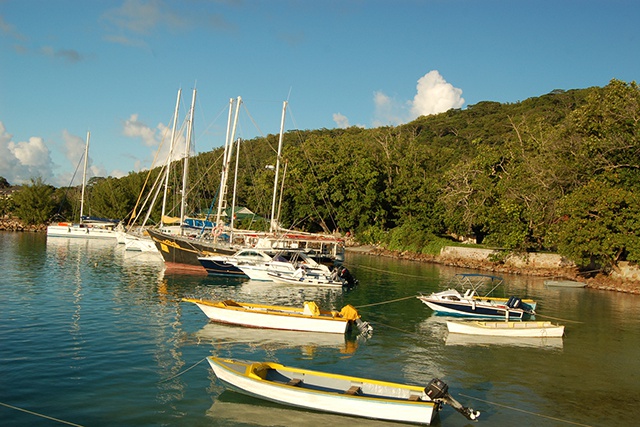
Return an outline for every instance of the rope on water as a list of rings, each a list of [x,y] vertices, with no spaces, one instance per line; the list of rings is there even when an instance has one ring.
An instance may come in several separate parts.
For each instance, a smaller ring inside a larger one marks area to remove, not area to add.
[[[585,427],[591,427],[590,425],[562,419],[555,417],[553,417],[542,414],[529,411],[506,405],[486,400],[471,396],[461,393],[458,395],[468,398],[476,400],[481,402],[486,403],[497,406],[532,415],[564,423],[574,425]]]
[[[392,300],[384,301],[381,302],[364,305],[359,306],[355,307],[357,309],[374,306],[385,304],[402,301],[407,299],[416,298],[415,294],[414,296],[410,296],[396,299]]]
[[[371,267],[360,265],[357,266],[358,269],[364,269],[368,270],[381,272],[389,274],[404,276],[409,277],[420,278],[424,278],[424,275],[414,275],[403,273],[395,272],[383,269],[379,269]]]
[[[72,426],[79,427],[84,427],[81,425],[77,424],[66,421],[52,417],[32,411],[21,408],[1,402],[0,401],[0,406],[2,406],[19,411],[29,414],[33,415],[50,420],[60,423]]]
[[[190,367],[183,371],[182,371],[175,375],[163,380],[158,382],[158,384],[160,384],[174,379],[182,375],[195,367],[207,359],[205,358],[202,359]]]
[[[534,316],[537,317],[541,317],[554,320],[566,322],[575,323],[584,323],[584,322],[566,319],[549,316],[545,315],[542,315],[536,312]]]

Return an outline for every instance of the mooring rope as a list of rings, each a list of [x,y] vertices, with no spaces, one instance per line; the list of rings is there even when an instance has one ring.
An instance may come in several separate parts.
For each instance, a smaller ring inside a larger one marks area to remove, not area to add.
[[[357,309],[386,304],[390,303],[397,302],[413,298],[416,298],[415,294],[414,296],[410,296],[396,299],[392,300],[384,301],[381,302],[364,305],[354,307]]]
[[[541,317],[559,321],[574,323],[583,323],[585,322],[560,318],[544,315],[542,315],[536,312],[534,316],[539,317],[537,316]]]
[[[414,275],[403,273],[395,272],[383,269],[379,269],[372,267],[360,265],[357,266],[358,269],[365,269],[373,271],[381,272],[396,275],[418,278],[424,278],[424,276],[422,275]],[[345,265],[349,265],[345,264],[343,265]]]
[[[564,423],[574,425],[585,427],[593,427],[591,425],[576,422],[546,415],[538,413],[525,410],[491,401],[486,400],[472,396],[461,393],[458,395],[468,398],[476,400],[481,402],[486,403],[497,406],[532,415]]]
[[[159,381],[158,384],[160,384],[174,379],[180,376],[194,368],[205,360],[207,359],[205,358],[203,358],[190,367],[183,371],[182,371],[175,375],[163,380]]]
[[[84,427],[81,425],[77,424],[59,419],[42,414],[32,411],[21,408],[1,402],[0,401],[0,406],[2,406],[19,411],[32,415],[36,416],[64,424],[77,427]]]

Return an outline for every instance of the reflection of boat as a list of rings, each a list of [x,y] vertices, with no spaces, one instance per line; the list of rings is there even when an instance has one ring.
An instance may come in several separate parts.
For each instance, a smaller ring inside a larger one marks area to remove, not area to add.
[[[500,346],[523,347],[543,348],[554,349],[563,349],[563,339],[546,337],[542,338],[518,337],[506,337],[488,336],[468,335],[451,333],[446,336],[445,343],[446,346]]]
[[[183,298],[182,301],[194,303],[213,321],[249,327],[311,332],[335,333],[344,334],[352,324],[356,324],[361,331],[370,331],[371,328],[368,323],[361,321],[356,309],[349,305],[345,306],[340,312],[334,310],[328,311],[319,309],[315,302],[309,301],[305,302],[302,308],[294,307],[274,306],[246,303],[239,303],[231,300],[215,301],[187,298]]]
[[[307,409],[359,417],[423,424],[430,424],[443,403],[448,403],[469,419],[476,419],[480,414],[470,408],[465,408],[449,395],[447,385],[439,379],[434,379],[426,386],[409,385],[289,367],[274,362],[247,362],[211,357],[207,358],[217,378],[228,387],[238,392],[278,403]]]
[[[299,425],[305,425],[309,426],[322,425],[345,426],[354,425],[354,419],[343,415],[313,412],[283,406],[224,390],[216,399],[207,412],[207,416],[215,420],[216,424],[221,422],[229,422],[244,425],[276,427],[289,427]],[[397,423],[375,420],[367,420],[366,427],[398,427]]]
[[[209,323],[194,334],[199,341],[209,341],[214,345],[229,344],[246,344],[253,347],[268,348],[287,348],[298,347],[303,348],[307,351],[323,347],[339,349],[340,352],[349,354],[355,352],[360,341],[367,338],[360,337],[351,339],[345,335],[310,332],[300,333],[296,331],[268,329],[245,328],[237,326]]]
[[[458,289],[452,288],[439,292],[435,292],[428,295],[420,295],[416,297],[434,311],[454,315],[478,317],[500,317],[521,319],[526,315],[535,315],[536,301],[516,297],[504,298],[490,296],[493,291],[504,282],[501,277],[479,274],[458,274],[454,278],[464,293],[461,293]],[[488,284],[493,287],[483,296],[479,296],[478,292],[481,287]]]
[[[490,336],[517,337],[562,337],[564,333],[564,326],[555,324],[548,321],[527,321],[523,322],[497,321],[447,321],[447,326],[449,333],[453,333],[473,335]]]
[[[553,287],[576,288],[582,288],[586,287],[587,284],[583,282],[574,281],[568,280],[545,280],[544,282],[545,286],[549,287]]]

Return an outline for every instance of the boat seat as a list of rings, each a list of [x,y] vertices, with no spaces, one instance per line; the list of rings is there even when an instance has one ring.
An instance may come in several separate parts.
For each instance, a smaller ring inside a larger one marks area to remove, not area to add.
[[[420,401],[420,396],[418,395],[413,394],[409,396],[408,400],[411,401]]]
[[[287,385],[292,386],[299,386],[302,384],[302,380],[298,378],[292,378],[287,384]]]
[[[358,395],[362,394],[361,388],[359,386],[355,385],[353,386],[351,386],[345,393],[345,394],[350,395]]]

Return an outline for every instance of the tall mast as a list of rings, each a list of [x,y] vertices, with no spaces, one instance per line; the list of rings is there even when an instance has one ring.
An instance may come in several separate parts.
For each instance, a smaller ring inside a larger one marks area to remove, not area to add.
[[[182,189],[180,220],[180,225],[184,224],[187,191],[188,171],[191,143],[192,134],[193,128],[194,112],[196,96],[196,90],[194,87],[193,91],[192,100],[189,117],[189,125],[187,129],[187,134],[185,146],[183,174]]]
[[[277,225],[277,221],[275,217],[275,209],[277,193],[277,189],[279,173],[279,170],[281,155],[283,139],[285,117],[287,105],[287,101],[283,101],[283,105],[281,123],[277,155],[276,164],[274,183],[273,196],[271,215],[270,232],[275,232]]]
[[[172,127],[172,132],[171,137],[169,154],[168,154],[165,173],[165,180],[163,200],[162,207],[160,224],[161,228],[164,224],[163,222],[166,210],[166,204],[168,184],[169,177],[170,167],[173,151],[175,139],[175,135],[177,122],[179,109],[179,104],[181,96],[181,88],[178,91],[175,109],[174,114],[174,119]]]
[[[227,134],[227,139],[225,142],[225,150],[223,158],[223,166],[221,176],[220,189],[218,197],[218,209],[216,219],[216,227],[222,227],[221,218],[223,206],[226,201],[227,183],[229,172],[229,166],[233,151],[233,141],[235,136],[237,125],[239,109],[242,102],[242,98],[237,96],[235,112],[235,117],[233,117],[233,125],[231,125],[232,117],[232,109],[234,100],[230,98],[230,107]]]
[[[237,179],[238,175],[239,155],[241,140],[239,137],[237,141],[235,169],[233,192],[231,213],[230,228],[230,243],[234,242],[233,241],[233,234],[235,218],[235,205],[236,201]]]
[[[80,219],[80,223],[84,222],[83,221],[84,203],[85,194],[86,178],[88,159],[88,153],[90,137],[90,133],[88,130],[87,134],[85,147],[84,158],[83,177],[81,191]]]

